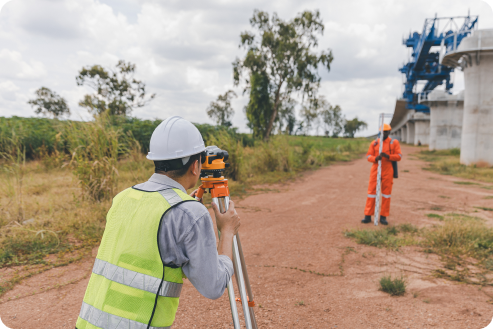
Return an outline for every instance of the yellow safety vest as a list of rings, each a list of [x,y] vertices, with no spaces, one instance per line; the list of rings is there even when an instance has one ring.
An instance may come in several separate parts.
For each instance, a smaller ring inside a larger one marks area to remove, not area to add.
[[[116,196],[108,213],[106,227],[84,298],[80,314],[76,323],[76,329],[118,329],[122,328],[143,329],[159,329],[170,328],[174,321],[179,302],[179,298],[182,287],[184,275],[181,268],[164,267],[158,244],[158,236],[161,220],[168,210],[180,203],[196,200],[178,189],[168,189],[156,192],[145,192],[130,188],[123,191]]]

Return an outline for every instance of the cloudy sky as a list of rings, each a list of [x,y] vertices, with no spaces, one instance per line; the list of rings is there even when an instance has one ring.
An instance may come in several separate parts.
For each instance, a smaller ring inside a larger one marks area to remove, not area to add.
[[[235,89],[240,96],[233,103],[236,114],[232,122],[243,131],[247,131],[243,108],[248,98],[241,95],[242,87],[233,88],[231,62],[245,53],[238,47],[240,32],[250,30],[249,21],[254,9],[277,13],[282,19],[290,19],[303,10],[319,9],[325,24],[325,33],[320,37],[319,50],[331,48],[335,57],[330,72],[321,72],[322,82],[320,91],[330,102],[341,106],[347,118],[357,117],[369,122],[369,129],[361,135],[370,135],[377,130],[377,115],[381,112],[393,112],[395,101],[402,91],[402,76],[397,70],[409,57],[408,51],[402,44],[402,38],[412,31],[421,32],[425,18],[440,16],[463,16],[470,10],[471,15],[480,15],[479,28],[493,28],[493,13],[491,7],[483,0],[412,0],[323,0],[315,1],[273,0],[269,1],[251,0],[187,0],[0,0],[0,6],[5,3],[0,12],[0,116],[34,116],[33,110],[27,103],[38,87],[45,86],[57,92],[68,100],[72,113],[71,119],[90,119],[87,111],[77,105],[82,96],[91,90],[76,86],[75,77],[82,67],[95,64],[112,67],[121,59],[135,63],[137,67],[136,77],[146,82],[149,92],[157,94],[157,98],[147,106],[133,111],[134,116],[151,119],[179,115],[194,122],[211,122],[204,111],[210,102],[229,89]],[[462,74],[456,73],[456,92],[463,88]]]

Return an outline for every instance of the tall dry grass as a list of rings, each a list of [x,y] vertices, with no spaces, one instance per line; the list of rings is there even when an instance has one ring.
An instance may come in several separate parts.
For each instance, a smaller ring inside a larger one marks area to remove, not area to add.
[[[3,221],[10,220],[23,221],[25,217],[23,202],[23,189],[25,172],[26,156],[24,147],[20,140],[19,136],[13,131],[11,136],[4,139],[3,141],[4,147],[3,146],[4,151],[0,153],[1,160],[1,168],[3,172],[1,184],[6,194],[10,200],[6,207],[3,210],[3,214],[7,217],[0,220],[0,226]]]
[[[302,171],[321,167],[337,161],[348,161],[357,157],[366,151],[368,142],[363,139],[346,140],[342,139],[331,139],[319,137],[293,136],[280,135],[272,136],[269,142],[256,141],[253,147],[245,146],[241,142],[234,139],[226,133],[207,136],[209,142],[227,150],[230,154],[231,168],[226,171],[226,176],[236,181],[247,184],[275,183],[292,178]]]
[[[118,175],[117,165],[119,157],[126,155],[128,152],[126,137],[122,130],[111,124],[107,115],[96,116],[94,121],[82,125],[78,124],[70,123],[66,129],[66,138],[71,155],[71,159],[69,166],[73,168],[74,175],[78,178],[78,182],[86,195],[93,200],[98,201],[107,200],[113,196],[117,185]]]
[[[129,131],[125,132],[116,125],[109,123],[107,118],[101,117],[89,122],[67,122],[60,126],[60,131],[52,138],[50,148],[43,152],[36,151],[35,160],[27,161],[23,151],[26,144],[14,138],[15,134],[9,134],[13,139],[8,145],[3,138],[0,179],[3,183],[0,192],[0,267],[13,267],[25,274],[12,278],[4,279],[0,283],[0,294],[11,288],[18,279],[52,267],[65,265],[89,254],[94,246],[98,245],[104,230],[106,214],[111,205],[111,198],[124,189],[147,180],[153,172],[153,163],[145,158],[143,147]],[[206,139],[209,144],[215,144],[229,151],[231,166],[225,174],[231,179],[232,195],[246,193],[253,184],[281,181],[292,177],[301,171],[327,164],[333,161],[346,161],[356,156],[361,150],[359,143],[367,145],[367,141],[349,140],[335,140],[288,136],[274,137],[271,143],[258,142],[254,144],[246,143],[233,134],[220,130],[214,130]]]

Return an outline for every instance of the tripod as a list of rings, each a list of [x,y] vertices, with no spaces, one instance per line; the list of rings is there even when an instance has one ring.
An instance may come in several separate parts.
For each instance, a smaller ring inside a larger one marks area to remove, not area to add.
[[[233,238],[233,262],[237,284],[241,299],[237,299],[242,303],[243,312],[247,329],[258,329],[254,312],[254,308],[255,304],[243,254],[240,238],[238,232]],[[222,177],[201,177],[202,183],[198,190],[196,196],[199,200],[208,189],[212,196],[212,200],[218,207],[221,213],[224,213],[228,210],[230,197],[227,180]],[[230,304],[234,327],[236,329],[241,329],[232,280],[231,278],[227,285],[228,293]]]

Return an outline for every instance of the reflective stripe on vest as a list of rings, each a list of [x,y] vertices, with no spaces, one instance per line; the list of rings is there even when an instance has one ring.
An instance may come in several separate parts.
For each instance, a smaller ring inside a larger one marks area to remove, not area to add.
[[[172,326],[164,327],[154,327],[135,321],[114,315],[100,310],[84,302],[83,302],[79,316],[82,319],[93,325],[102,329],[118,329],[122,328],[143,329],[168,329]]]
[[[181,202],[183,202],[183,199],[172,189],[165,189],[167,190],[163,190],[159,191],[159,195],[160,193],[166,200],[170,205],[170,207],[172,207]]]
[[[159,293],[158,291],[161,279],[120,267],[102,260],[96,258],[92,273],[103,276],[108,280],[122,284],[131,287],[150,292],[165,297],[179,297],[182,289],[182,284],[172,282],[164,281]]]
[[[382,194],[382,197],[385,198],[391,198],[391,195]]]
[[[179,189],[169,189],[153,192],[147,192],[129,188],[114,197],[112,207],[108,212],[106,226],[86,292],[81,312],[76,325],[77,329],[94,329],[95,327],[105,329],[124,329],[170,328],[174,321],[185,276],[181,268],[164,267],[157,238],[161,225],[161,221],[166,220],[166,214],[172,207],[184,202],[196,200]]]
[[[368,194],[368,198],[376,198],[376,195],[370,194]]]

